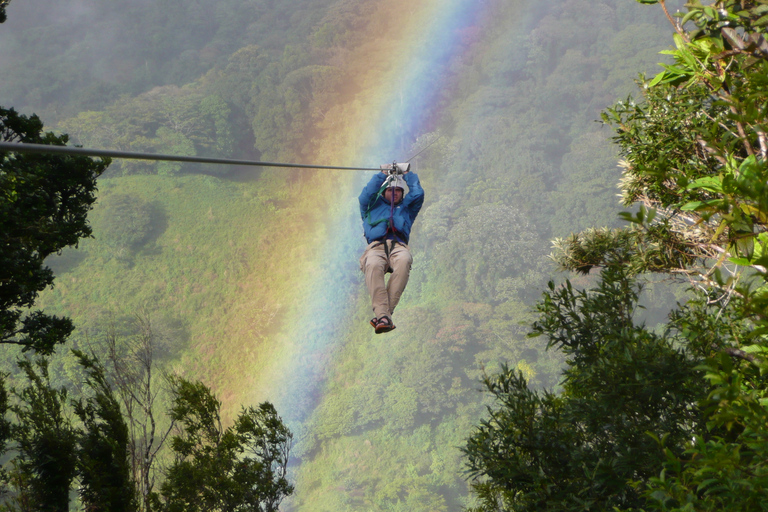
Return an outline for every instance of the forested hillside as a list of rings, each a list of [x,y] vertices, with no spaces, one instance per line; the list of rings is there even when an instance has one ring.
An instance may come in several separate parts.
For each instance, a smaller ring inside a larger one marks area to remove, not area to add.
[[[522,372],[535,389],[558,390],[563,355],[545,349],[543,340],[527,338],[533,305],[556,272],[548,258],[551,239],[592,226],[617,226],[617,149],[610,143],[611,131],[595,121],[605,107],[635,91],[637,72],[654,69],[671,30],[662,13],[628,0],[494,0],[445,2],[464,17],[450,26],[451,50],[441,62],[408,60],[423,45],[413,20],[420,20],[424,34],[442,10],[431,0],[410,4],[396,0],[230,0],[208,3],[187,0],[114,2],[14,0],[0,29],[0,104],[39,114],[52,126],[86,147],[322,164],[375,166],[423,152],[412,161],[426,192],[426,201],[412,232],[413,272],[390,334],[375,336],[368,324],[370,303],[356,262],[364,246],[355,196],[371,174],[219,167],[148,161],[114,161],[99,181],[98,203],[90,216],[94,237],[48,261],[58,279],[39,303],[48,311],[72,317],[78,327],[67,347],[99,347],[115,325],[126,339],[138,330],[134,315],[151,319],[162,340],[155,357],[163,369],[206,382],[223,398],[225,422],[233,420],[241,406],[272,400],[295,434],[292,477],[297,488],[284,509],[312,511],[456,511],[471,503],[460,447],[485,411],[480,378],[503,362]],[[405,75],[413,69],[421,88],[437,92],[411,107],[418,122],[398,124],[377,113],[408,102]],[[61,348],[50,364],[53,381],[73,387],[78,378],[72,358]],[[676,299],[669,288],[650,285],[647,316],[652,322]],[[13,374],[16,353],[10,350],[4,365]],[[590,277],[576,277],[573,284],[586,285]]]

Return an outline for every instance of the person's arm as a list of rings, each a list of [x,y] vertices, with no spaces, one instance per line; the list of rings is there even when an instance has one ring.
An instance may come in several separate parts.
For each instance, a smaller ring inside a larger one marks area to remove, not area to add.
[[[363,189],[359,197],[360,210],[362,218],[365,218],[370,203],[378,192],[386,179],[387,175],[383,173],[379,172],[374,175],[368,183]]]
[[[417,174],[413,172],[409,172],[404,175],[404,179],[408,185],[409,191],[404,201],[404,206],[410,211],[412,218],[416,218],[423,204],[425,195]]]

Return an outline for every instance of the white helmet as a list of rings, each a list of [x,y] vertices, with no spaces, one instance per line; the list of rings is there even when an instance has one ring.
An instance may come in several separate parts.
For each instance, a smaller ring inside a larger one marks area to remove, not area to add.
[[[401,175],[391,175],[387,180],[387,187],[393,187],[402,189],[405,193],[407,187],[406,183],[404,179]]]

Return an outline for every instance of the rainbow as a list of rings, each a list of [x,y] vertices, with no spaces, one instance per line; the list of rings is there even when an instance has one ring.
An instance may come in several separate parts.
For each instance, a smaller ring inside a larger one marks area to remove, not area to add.
[[[209,212],[208,220],[240,215],[248,218],[241,232],[231,232],[202,250],[219,251],[216,243],[227,243],[238,252],[211,269],[174,268],[168,279],[180,281],[173,293],[182,294],[186,273],[199,272],[223,285],[207,300],[215,300],[213,318],[198,318],[202,333],[180,358],[174,371],[204,379],[224,401],[224,421],[233,419],[239,405],[271,401],[296,435],[294,453],[302,458],[302,443],[312,444],[312,427],[320,422],[314,414],[332,402],[342,362],[346,363],[347,350],[361,343],[379,347],[398,339],[411,344],[407,322],[399,323],[395,334],[377,337],[369,326],[370,304],[357,261],[364,247],[357,197],[372,172],[328,171],[314,173],[264,170],[258,182],[214,188],[221,196],[243,192],[250,200],[236,205],[265,201],[259,207],[269,221],[253,218],[251,210],[221,207],[222,212]],[[457,88],[456,63],[490,52],[510,52],[508,45],[531,19],[532,13],[552,0],[392,0],[359,0],[369,10],[364,35],[356,34],[354,47],[342,48],[331,58],[344,87],[339,100],[328,107],[297,154],[308,155],[303,163],[371,167],[411,158],[420,136],[434,131]],[[195,186],[191,197],[172,179],[157,180],[147,200],[177,201],[186,204],[205,201],[206,191]],[[163,299],[174,315],[191,318],[202,291],[194,300]],[[520,11],[519,27],[498,27],[493,14],[501,9]],[[181,241],[169,234],[162,245],[173,251],[192,250],[191,241]],[[152,276],[143,297],[167,286]],[[445,175],[433,176],[415,167],[423,182],[442,181]],[[205,183],[197,177],[181,177],[179,183]],[[144,177],[123,180],[139,189]],[[466,180],[468,173],[454,172],[450,180]],[[68,284],[62,281],[55,293],[65,296]],[[425,185],[427,209],[434,190]],[[407,309],[409,289],[400,307]],[[249,232],[248,225],[264,224]],[[136,277],[126,272],[126,280]]]
[[[344,71],[344,80],[353,80],[361,91],[345,101],[319,128],[327,135],[320,144],[317,155],[321,162],[375,166],[395,160],[403,161],[418,136],[429,129],[429,121],[437,115],[438,107],[450,78],[449,63],[467,50],[471,42],[467,36],[478,18],[489,13],[476,10],[477,0],[426,0],[415,3],[399,0],[386,0],[378,4],[369,26],[384,28],[353,52]],[[323,386],[339,344],[348,335],[349,320],[367,299],[356,262],[364,247],[357,200],[357,195],[371,173],[327,174],[316,179],[307,193],[315,193],[324,205],[324,214],[305,234],[308,246],[317,248],[313,255],[291,274],[300,282],[301,296],[292,305],[282,322],[283,327],[269,342],[280,346],[257,386],[259,397],[272,401],[294,430],[299,430],[322,396]]]

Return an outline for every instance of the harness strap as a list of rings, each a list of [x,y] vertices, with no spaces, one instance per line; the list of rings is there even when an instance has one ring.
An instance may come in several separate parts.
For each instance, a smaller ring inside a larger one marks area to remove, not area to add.
[[[388,247],[387,243],[387,239],[381,240],[371,247],[373,248],[377,247],[383,243],[386,258],[388,263],[391,255],[394,250],[397,243],[403,243],[391,238],[391,243]],[[389,265],[385,273],[393,273],[393,268]]]
[[[369,201],[366,213],[367,221],[371,227],[377,226],[377,225],[387,221],[386,217],[375,221],[371,221],[370,215],[372,207],[376,202],[383,194],[389,184],[389,180],[386,180],[375,195],[374,195],[372,200]]]
[[[392,239],[389,248],[387,248],[386,240],[385,242],[384,240],[385,252],[385,253],[388,259],[390,258],[391,254],[395,247],[396,241],[397,240]]]
[[[394,227],[394,216],[395,204],[394,200],[395,194],[395,188],[396,180],[388,178],[382,185],[378,191],[369,202],[366,212],[366,220],[370,227],[374,227],[384,222],[388,222],[385,237],[390,234],[392,235],[392,239],[404,245],[407,245],[407,240],[402,240],[400,234]],[[371,221],[371,211],[372,207],[388,187],[392,190],[390,205],[390,214],[389,218],[382,218],[375,221]]]
[[[391,178],[390,185],[390,214],[389,223],[387,231],[392,230],[394,235],[394,220],[395,198],[395,186],[396,180]]]

